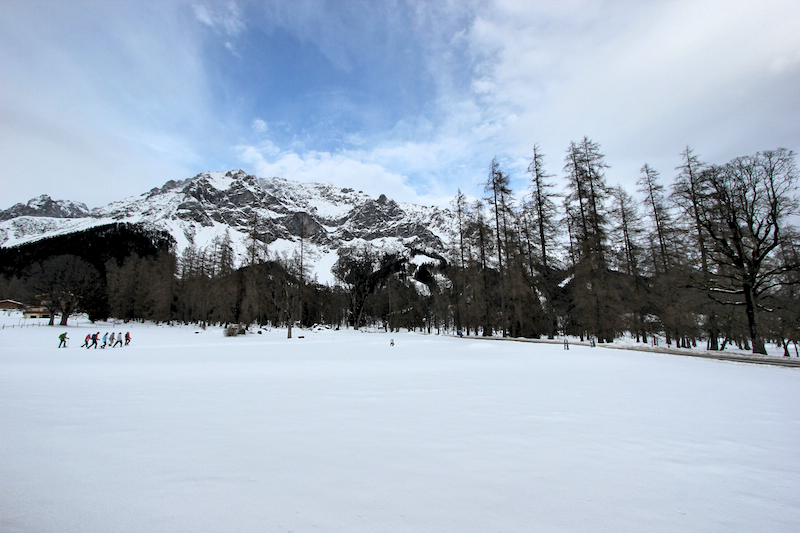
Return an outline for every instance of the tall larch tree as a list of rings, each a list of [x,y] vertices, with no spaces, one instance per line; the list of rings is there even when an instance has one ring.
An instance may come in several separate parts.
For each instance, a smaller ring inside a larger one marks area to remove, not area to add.
[[[614,288],[609,275],[607,256],[607,214],[605,204],[608,194],[604,171],[608,166],[598,144],[585,137],[580,143],[571,143],[566,155],[564,168],[569,193],[567,199],[569,212],[576,218],[572,224],[579,258],[575,268],[574,291],[575,309],[584,330],[603,342],[611,342],[621,328],[619,294]]]
[[[536,269],[541,280],[540,287],[545,300],[544,310],[548,323],[548,338],[554,338],[557,327],[557,319],[553,303],[553,293],[550,254],[559,233],[558,218],[558,210],[554,199],[559,196],[553,192],[554,184],[549,181],[553,176],[545,172],[544,163],[544,155],[536,144],[534,145],[532,158],[528,168],[530,176],[530,199],[528,211],[532,214],[533,231],[528,235],[529,243],[538,245],[538,265]],[[529,257],[532,273],[534,269],[533,258]]]

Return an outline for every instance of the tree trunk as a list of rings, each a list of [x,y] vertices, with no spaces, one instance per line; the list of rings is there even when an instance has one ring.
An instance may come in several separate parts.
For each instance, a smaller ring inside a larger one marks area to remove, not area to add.
[[[761,336],[757,314],[756,304],[751,284],[744,284],[743,288],[748,326],[749,331],[752,344],[752,353],[765,355],[767,354],[763,337]]]

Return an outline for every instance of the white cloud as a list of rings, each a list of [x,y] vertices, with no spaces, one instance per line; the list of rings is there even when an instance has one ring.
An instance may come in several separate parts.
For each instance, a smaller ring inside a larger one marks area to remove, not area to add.
[[[236,3],[231,1],[227,6],[227,11],[221,15],[222,24],[227,34],[233,36],[238,35],[246,30],[246,26],[240,9]]]
[[[251,127],[255,132],[260,133],[266,133],[269,129],[268,124],[263,120],[259,118],[255,118],[251,123]]]
[[[231,1],[227,3],[223,9],[210,8],[204,5],[193,4],[192,6],[197,20],[218,32],[234,37],[240,34],[246,30],[246,25],[243,19],[243,15],[241,10],[236,3]]]
[[[341,187],[355,188],[376,197],[383,193],[397,201],[421,203],[430,203],[432,198],[419,196],[415,190],[407,185],[405,176],[388,170],[380,164],[361,159],[367,154],[351,153],[335,153],[315,151],[300,153],[292,151],[281,151],[271,142],[267,141],[258,145],[241,145],[236,147],[242,161],[260,177],[270,177],[277,176],[300,182],[329,182]]]
[[[612,167],[607,174],[612,181],[634,182],[644,161],[659,166],[665,179],[670,179],[681,149],[688,143],[714,162],[782,144],[797,150],[800,136],[792,117],[798,101],[797,77],[800,64],[800,3],[786,0],[697,2],[682,0],[649,3],[633,2],[603,3],[598,1],[534,2],[519,0],[498,0],[479,5],[464,35],[473,63],[468,95],[452,87],[451,100],[471,101],[480,116],[467,127],[462,123],[454,134],[474,149],[487,142],[503,151],[521,172],[532,145],[539,141],[547,155],[548,170],[559,173],[567,143],[587,135],[601,144]],[[781,112],[779,103],[790,106]],[[439,76],[451,75],[444,69]]]
[[[235,57],[241,59],[242,55],[238,52],[234,39],[247,30],[243,14],[236,2],[230,1],[222,9],[215,6],[211,8],[204,5],[193,4],[192,7],[194,11],[196,19],[203,24],[211,28],[216,34],[222,38],[222,45]]]
[[[195,13],[197,20],[203,23],[212,28],[215,28],[215,24],[210,15],[207,8],[202,5],[192,5],[193,9]]]
[[[224,46],[230,53],[236,57],[241,58],[241,56],[236,49],[235,45],[230,41],[225,41]]]

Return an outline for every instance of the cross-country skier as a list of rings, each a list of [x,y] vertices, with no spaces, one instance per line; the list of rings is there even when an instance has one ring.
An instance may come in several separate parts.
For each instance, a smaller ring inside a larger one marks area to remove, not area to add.
[[[126,332],[125,337],[125,344],[126,346],[130,343],[131,339],[130,333],[128,332]]]
[[[96,350],[97,348],[99,337],[99,331],[94,334],[92,334],[91,339],[91,344],[87,346],[87,350],[93,346]]]
[[[84,342],[81,346],[82,347],[86,347],[88,350],[89,343],[91,339],[91,334],[87,334]]]
[[[112,332],[109,341],[109,346],[112,348],[115,342],[115,334],[116,333]]]
[[[107,332],[102,336],[103,344],[101,345],[101,349],[104,349],[108,343],[108,332]]]
[[[60,335],[59,336],[60,342],[58,348],[65,347],[67,343],[66,342],[68,338],[66,332],[65,332]]]
[[[115,347],[118,343],[121,347],[123,342],[123,337],[122,332],[119,332],[117,339],[113,347]],[[112,337],[113,339],[113,335],[112,333]]]

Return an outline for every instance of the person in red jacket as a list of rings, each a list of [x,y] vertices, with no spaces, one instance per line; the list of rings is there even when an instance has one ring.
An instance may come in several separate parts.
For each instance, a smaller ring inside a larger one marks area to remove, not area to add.
[[[126,332],[125,335],[125,344],[126,346],[130,343],[131,339],[130,332]]]

